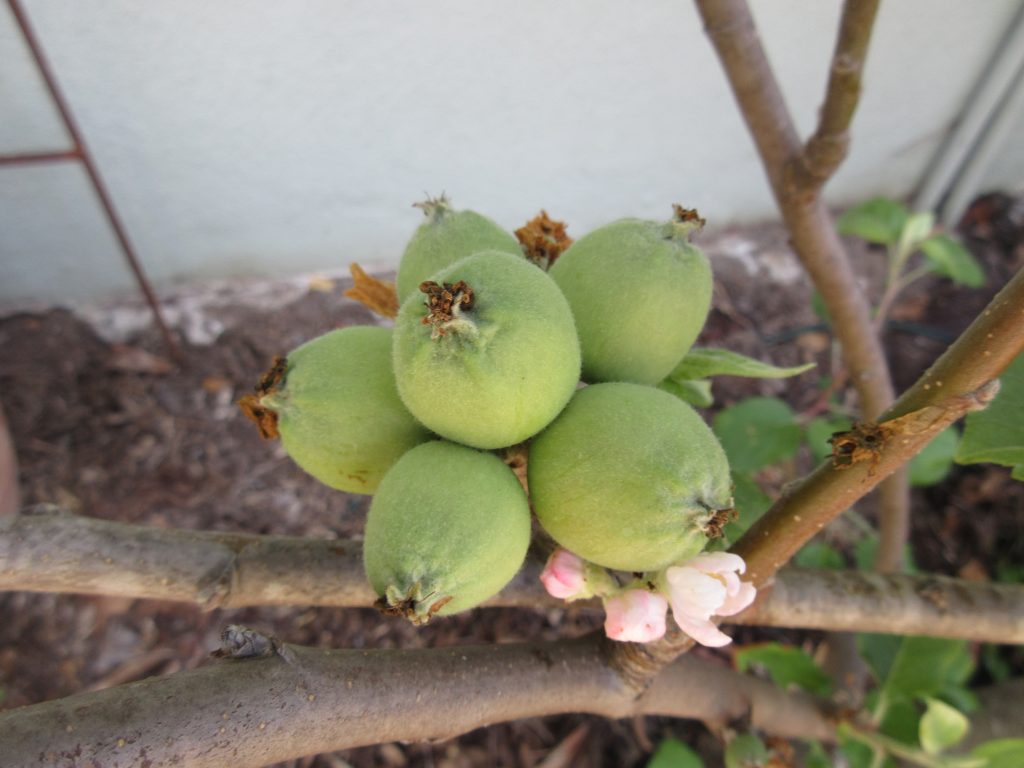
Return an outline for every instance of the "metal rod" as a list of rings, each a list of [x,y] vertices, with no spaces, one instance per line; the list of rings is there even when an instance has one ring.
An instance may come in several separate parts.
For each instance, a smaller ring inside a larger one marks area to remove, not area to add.
[[[8,4],[54,103],[70,136],[74,148],[71,152],[80,160],[92,185],[131,270],[153,314],[154,319],[170,353],[180,363],[184,363],[184,356],[181,347],[165,321],[157,297],[144,271],[115,208],[112,200],[58,84],[19,0],[8,0]],[[67,159],[62,157],[49,159]]]
[[[11,166],[51,162],[70,161],[77,161],[81,160],[81,155],[77,150],[73,150],[4,155],[0,155],[0,166]]]

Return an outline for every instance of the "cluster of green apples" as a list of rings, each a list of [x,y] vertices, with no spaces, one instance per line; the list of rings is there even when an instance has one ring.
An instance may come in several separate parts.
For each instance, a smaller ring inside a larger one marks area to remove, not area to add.
[[[688,559],[702,550],[722,511],[731,508],[731,483],[725,454],[702,418],[681,400],[657,387],[687,353],[704,324],[710,306],[712,277],[707,257],[688,241],[697,214],[677,208],[671,222],[623,219],[588,233],[549,263],[528,259],[518,240],[489,219],[471,211],[457,211],[443,198],[420,204],[428,219],[412,235],[396,274],[399,308],[393,327],[348,327],[313,339],[278,361],[242,405],[267,437],[280,436],[287,453],[307,472],[336,489],[373,495],[363,540],[365,569],[382,609],[419,623],[476,606],[501,590],[521,567],[531,538],[531,508],[555,542],[597,565],[625,571],[653,571]],[[528,469],[522,479],[500,458],[506,448],[528,446]]]

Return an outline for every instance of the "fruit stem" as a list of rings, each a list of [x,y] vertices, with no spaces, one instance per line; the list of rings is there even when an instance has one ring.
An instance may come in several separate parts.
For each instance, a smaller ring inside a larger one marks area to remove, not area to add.
[[[422,324],[432,326],[431,339],[437,339],[451,331],[458,335],[475,336],[477,331],[475,323],[470,319],[463,316],[463,312],[471,310],[474,304],[474,292],[465,282],[460,280],[453,284],[449,283],[439,284],[433,281],[426,281],[420,284],[419,290],[427,295],[425,303],[429,313],[421,320]]]

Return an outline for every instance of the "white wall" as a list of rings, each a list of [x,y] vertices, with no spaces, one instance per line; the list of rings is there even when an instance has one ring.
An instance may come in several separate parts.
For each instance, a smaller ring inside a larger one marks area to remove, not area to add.
[[[589,0],[435,0],[431,2],[200,0],[133,2],[129,0],[23,0],[149,274],[161,285],[174,278],[338,268],[351,260],[392,265],[421,215],[408,206],[426,193],[448,192],[457,206],[475,208],[513,229],[542,208],[569,222],[572,235],[622,215],[664,218],[672,201],[698,207],[713,225],[774,216],[773,204],[750,141],[692,4],[679,0],[616,2]],[[913,188],[1020,1],[894,0],[881,5],[851,157],[828,191],[841,204],[876,194],[904,195]],[[79,167],[61,166],[0,168],[0,299],[77,300],[132,286],[131,279]],[[801,131],[810,130],[822,95],[840,2],[754,0],[758,24]],[[63,147],[63,133],[4,6],[0,11],[0,153]]]

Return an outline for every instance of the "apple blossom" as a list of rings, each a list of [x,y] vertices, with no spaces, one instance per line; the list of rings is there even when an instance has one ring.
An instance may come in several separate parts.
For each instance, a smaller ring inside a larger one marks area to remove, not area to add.
[[[582,558],[563,548],[556,548],[549,558],[541,574],[540,579],[548,593],[557,598],[571,600],[590,596],[585,579],[585,563]]]
[[[617,641],[646,643],[659,639],[665,634],[668,603],[663,595],[641,588],[625,590],[604,600],[606,615],[604,627],[608,637]]]
[[[726,552],[700,553],[685,564],[666,569],[664,578],[675,621],[684,632],[703,645],[714,647],[725,646],[732,641],[710,620],[712,616],[729,616],[740,612],[752,603],[756,595],[756,588],[750,582],[742,582],[738,576],[747,568],[741,556]]]

